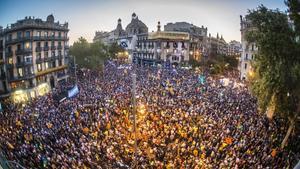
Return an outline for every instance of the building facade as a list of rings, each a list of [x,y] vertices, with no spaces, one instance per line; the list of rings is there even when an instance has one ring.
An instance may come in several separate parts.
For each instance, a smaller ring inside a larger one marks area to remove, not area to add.
[[[211,36],[211,35],[210,33],[207,41],[207,45],[209,56],[224,55],[228,54],[227,53],[227,44],[222,35],[221,36],[220,38],[218,32],[216,37]]]
[[[255,43],[256,42],[248,42],[245,37],[247,32],[253,29],[255,29],[252,25],[251,27],[251,22],[247,17],[247,16],[244,17],[240,16],[241,36],[242,51],[240,59],[240,67],[239,65],[240,73],[240,79],[245,79],[245,80],[250,76],[251,76],[253,72],[252,73],[251,61],[253,60],[258,49]]]
[[[188,63],[189,59],[190,39],[189,33],[183,32],[160,31],[160,22],[158,22],[158,28],[156,32],[146,33],[138,35],[137,43],[137,47],[134,54],[134,63],[145,65],[146,64],[151,65],[162,64],[166,66],[176,65]]]
[[[55,22],[53,15],[49,15],[45,22],[41,19],[36,19],[33,17],[25,17],[25,19],[19,20],[15,23],[2,30],[2,44],[3,49],[1,70],[2,76],[1,77],[2,85],[0,91],[4,94],[10,94],[15,101],[25,101],[30,99],[47,93],[61,81],[66,81],[68,77],[67,70],[67,65],[69,57],[68,30],[68,23],[60,24],[59,22]]]
[[[207,35],[207,26],[205,29],[204,26],[200,27],[194,25],[186,22],[176,22],[174,23],[167,23],[164,27],[164,31],[179,32],[185,32],[189,33],[190,39],[190,55],[194,60],[199,60],[204,57],[201,56],[208,56]]]
[[[227,48],[227,55],[230,56],[240,56],[242,51],[242,46],[240,42],[233,40],[229,42]]]

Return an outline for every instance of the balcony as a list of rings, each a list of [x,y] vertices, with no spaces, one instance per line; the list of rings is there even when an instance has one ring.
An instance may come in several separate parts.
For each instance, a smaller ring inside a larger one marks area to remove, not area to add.
[[[7,69],[9,69],[14,67],[13,64],[6,64]]]
[[[36,47],[36,52],[40,52],[44,50],[43,49],[42,47]]]
[[[20,55],[25,54],[32,53],[32,49],[19,49],[17,50],[16,51],[16,55]]]
[[[36,58],[36,63],[40,63],[44,61],[44,58]]]
[[[31,73],[29,74],[25,74],[24,76],[10,77],[9,79],[10,83],[12,81],[20,81],[34,78],[35,76],[35,75]]]
[[[22,62],[16,63],[16,67],[23,67],[28,65],[32,65],[33,64],[32,61],[24,62],[23,60]]]
[[[43,59],[45,60],[43,61],[47,62],[52,60],[50,59],[53,57],[47,57]]]
[[[6,57],[12,57],[13,55],[13,51],[7,51],[9,52],[5,52]]]
[[[69,49],[69,45],[65,45],[64,47],[65,49]]]
[[[12,44],[21,42],[26,41],[33,39],[33,37],[31,36],[27,37],[21,37],[14,39],[10,39],[5,41],[5,45],[11,45]]]
[[[62,49],[62,45],[60,45],[56,47],[58,48],[56,49],[61,50]]]
[[[45,51],[49,51],[49,46],[44,46],[43,50]]]
[[[51,50],[55,50],[56,48],[56,46],[51,46]]]

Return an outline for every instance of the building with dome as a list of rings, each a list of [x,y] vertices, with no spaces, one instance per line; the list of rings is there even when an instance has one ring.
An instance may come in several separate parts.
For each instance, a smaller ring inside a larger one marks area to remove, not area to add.
[[[51,13],[44,22],[42,19],[31,17],[25,17],[25,19],[19,20],[3,29],[0,30],[0,49],[2,50],[0,64],[0,96],[7,96],[11,95],[15,101],[25,101],[30,99],[47,93],[61,81],[66,81],[68,77],[67,70],[69,55],[68,23],[61,24],[57,21],[56,23],[54,17]]]
[[[138,17],[134,12],[132,15],[132,19],[130,23],[126,26],[126,29],[125,29],[128,36],[138,35],[139,34],[148,33],[148,28],[141,20],[140,21]]]
[[[117,41],[118,38],[121,37],[126,36],[126,32],[125,31],[122,27],[122,20],[119,18],[117,22],[117,26],[116,29],[113,30],[109,32],[101,31],[96,31],[93,41],[94,42],[100,41],[107,45],[111,44]]]

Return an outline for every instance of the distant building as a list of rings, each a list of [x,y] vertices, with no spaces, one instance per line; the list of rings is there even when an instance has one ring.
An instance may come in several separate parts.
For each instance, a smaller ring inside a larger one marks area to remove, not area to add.
[[[164,27],[164,31],[182,32],[186,32],[189,33],[190,37],[190,54],[193,59],[198,60],[199,60],[201,56],[206,56],[208,55],[207,40],[207,26],[205,29],[204,26],[200,27],[194,25],[186,22],[176,22],[174,23],[167,23]]]
[[[46,21],[32,17],[25,17],[25,19],[20,20],[4,29],[0,30],[0,36],[1,50],[0,54],[1,58],[0,65],[1,78],[0,89],[0,94],[3,96],[7,96],[11,94],[16,101],[24,101],[49,92],[50,88],[54,87],[61,81],[66,81],[67,77],[67,67],[69,52],[68,23],[61,24],[58,22],[54,22],[54,18],[53,15],[49,15]]]
[[[251,30],[252,29],[256,29],[251,25],[251,21],[246,17],[248,16],[244,17],[240,16],[241,34],[242,51],[240,59],[240,78],[243,79],[247,79],[252,73],[251,60],[253,60],[258,49],[256,46],[255,42],[248,42],[245,37],[247,31]]]
[[[137,45],[137,49],[134,55],[134,62],[142,65],[146,64],[151,65],[159,64],[163,64],[166,66],[176,65],[188,63],[189,59],[190,38],[189,33],[185,32],[181,32],[161,31],[160,26],[160,22],[158,22],[158,28],[156,32],[147,33],[138,35]]]
[[[209,34],[209,37],[207,39],[207,47],[209,55],[210,56],[222,55],[226,55],[227,53],[227,44],[222,35],[221,36],[220,38],[218,33],[216,37],[211,36],[211,34]]]
[[[240,56],[242,51],[242,46],[240,42],[233,40],[229,42],[227,48],[227,55],[232,56]]]
[[[117,41],[120,37],[125,36],[127,35],[125,31],[122,27],[121,19],[119,17],[116,29],[114,29],[114,30],[110,32],[96,31],[93,41],[95,42],[100,41],[107,45],[111,44]]]

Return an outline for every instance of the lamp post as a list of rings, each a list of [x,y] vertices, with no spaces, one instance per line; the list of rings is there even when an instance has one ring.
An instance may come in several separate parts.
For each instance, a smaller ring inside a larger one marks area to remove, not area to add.
[[[133,112],[133,119],[134,127],[133,125],[134,139],[134,165],[135,167],[133,168],[137,168],[137,142],[136,125],[136,110],[137,112],[136,103],[136,74],[134,74],[136,73],[132,74],[132,80],[133,84],[132,89],[132,93],[133,97],[132,95]]]

